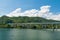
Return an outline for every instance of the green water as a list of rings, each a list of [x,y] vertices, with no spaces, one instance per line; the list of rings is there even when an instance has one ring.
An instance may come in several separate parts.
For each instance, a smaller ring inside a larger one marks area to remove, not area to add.
[[[60,40],[60,29],[53,31],[51,30],[53,29],[49,30],[40,30],[28,29],[10,29],[4,28],[6,29],[3,28],[1,29],[0,30],[0,40]]]

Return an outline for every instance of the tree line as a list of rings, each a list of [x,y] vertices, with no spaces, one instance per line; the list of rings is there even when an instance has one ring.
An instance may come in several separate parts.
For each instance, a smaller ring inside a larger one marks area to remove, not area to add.
[[[16,26],[16,27],[11,27],[11,25],[8,24],[8,23],[46,23],[46,22],[60,22],[60,21],[56,21],[56,20],[47,20],[48,19],[42,18],[42,17],[27,17],[27,16],[19,16],[19,17],[8,17],[8,16],[5,16],[5,15],[1,17],[0,17],[0,28],[24,28],[23,26],[19,25]],[[31,28],[33,28],[33,29],[36,28],[36,29],[41,29],[41,25],[31,25]],[[51,25],[48,24],[47,26],[47,28],[51,28]],[[58,26],[60,26],[59,24]],[[25,28],[26,28],[26,27]],[[59,28],[60,28],[60,27]]]

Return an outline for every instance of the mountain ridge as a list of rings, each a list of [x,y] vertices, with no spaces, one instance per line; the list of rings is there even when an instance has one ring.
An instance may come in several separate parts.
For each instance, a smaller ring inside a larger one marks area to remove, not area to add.
[[[11,23],[42,23],[46,22],[44,23],[49,22],[60,22],[60,21],[54,20],[50,20],[40,17],[28,17],[26,16],[22,17],[24,16],[14,17],[3,16],[1,17],[0,18],[0,23],[4,24]]]

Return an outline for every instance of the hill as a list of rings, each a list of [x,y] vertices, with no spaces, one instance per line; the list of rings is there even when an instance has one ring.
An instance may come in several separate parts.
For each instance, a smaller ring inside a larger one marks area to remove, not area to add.
[[[11,23],[36,23],[49,22],[60,22],[60,21],[54,20],[49,20],[44,18],[38,17],[25,17],[27,16],[23,17],[19,16],[20,17],[11,17],[3,16],[1,17],[0,18],[0,24],[4,24]]]

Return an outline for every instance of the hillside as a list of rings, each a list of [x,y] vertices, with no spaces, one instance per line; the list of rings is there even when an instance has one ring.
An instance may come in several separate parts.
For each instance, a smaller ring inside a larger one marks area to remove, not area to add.
[[[0,24],[4,24],[11,23],[36,23],[49,22],[60,22],[60,21],[52,20],[48,20],[44,18],[38,17],[25,17],[27,16],[23,17],[19,16],[21,17],[11,17],[3,16],[1,17],[0,18]]]

